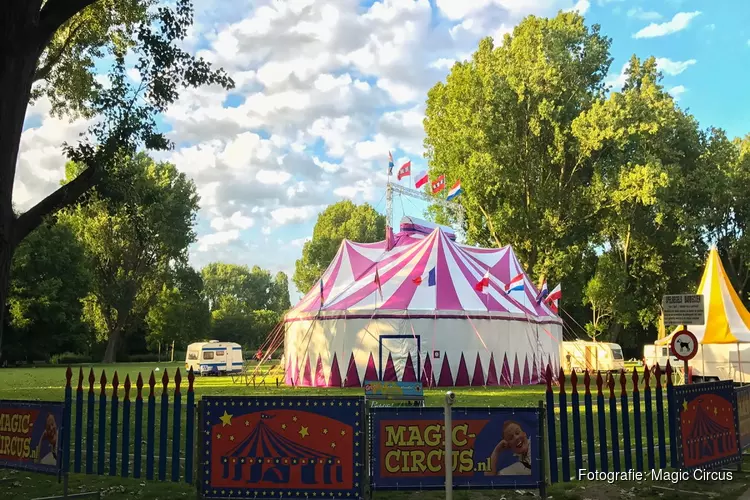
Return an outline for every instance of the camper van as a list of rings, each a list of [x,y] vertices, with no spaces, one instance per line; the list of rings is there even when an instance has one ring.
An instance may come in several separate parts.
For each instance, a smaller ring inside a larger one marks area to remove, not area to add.
[[[186,371],[192,368],[195,374],[206,375],[218,375],[242,371],[243,363],[242,347],[238,344],[233,342],[220,342],[217,340],[212,340],[208,342],[197,342],[189,345],[186,356]]]
[[[668,360],[672,367],[681,366],[681,361],[670,352],[671,350],[668,345],[660,345],[649,344],[644,345],[643,360],[646,367],[652,368],[659,364],[661,371],[666,370]]]
[[[569,372],[574,370],[580,372],[587,370],[602,371],[619,371],[624,369],[624,359],[620,345],[613,343],[577,340],[575,341],[566,341],[562,342],[562,356],[561,361],[563,369]]]

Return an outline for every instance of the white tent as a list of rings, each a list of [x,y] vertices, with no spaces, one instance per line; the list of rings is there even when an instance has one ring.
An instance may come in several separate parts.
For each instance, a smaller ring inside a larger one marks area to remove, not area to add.
[[[562,321],[543,303],[536,302],[538,293],[509,246],[498,249],[475,248],[456,243],[454,234],[443,228],[407,217],[393,242],[361,244],[345,240],[319,282],[285,317],[286,384],[300,386],[355,387],[367,380],[422,381],[426,386],[521,385],[540,383],[547,365],[556,373],[559,368]],[[486,275],[486,288],[480,285]]]

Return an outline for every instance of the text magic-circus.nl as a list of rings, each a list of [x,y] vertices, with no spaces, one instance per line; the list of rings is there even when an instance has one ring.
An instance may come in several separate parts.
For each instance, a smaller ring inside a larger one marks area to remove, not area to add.
[[[692,471],[671,471],[659,469],[653,469],[649,472],[644,472],[632,470],[617,472],[589,471],[581,468],[578,472],[578,480],[601,481],[605,481],[611,484],[617,481],[642,481],[646,480],[676,483],[689,480],[706,481],[731,481],[733,477],[732,471],[711,471],[700,469],[696,469]]]

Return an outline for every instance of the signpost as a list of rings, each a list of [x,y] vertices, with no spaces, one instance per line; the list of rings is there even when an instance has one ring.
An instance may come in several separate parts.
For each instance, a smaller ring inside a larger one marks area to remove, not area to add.
[[[664,315],[664,325],[705,325],[705,318],[704,295],[663,295],[662,307]]]
[[[684,370],[686,384],[689,379],[688,374],[688,361],[696,356],[698,348],[698,341],[694,334],[686,329],[684,329],[675,333],[672,337],[670,348],[672,352],[676,357],[684,362]]]

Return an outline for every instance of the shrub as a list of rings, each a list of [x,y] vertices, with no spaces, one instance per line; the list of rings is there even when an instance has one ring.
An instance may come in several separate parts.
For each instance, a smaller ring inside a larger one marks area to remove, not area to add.
[[[159,354],[148,353],[146,354],[134,354],[129,356],[128,359],[129,362],[138,363],[142,363],[159,362]],[[163,356],[162,362],[170,360],[168,357]]]
[[[93,361],[92,356],[79,353],[73,353],[68,352],[54,355],[50,357],[50,363],[54,365],[60,365],[83,364],[92,363]]]

